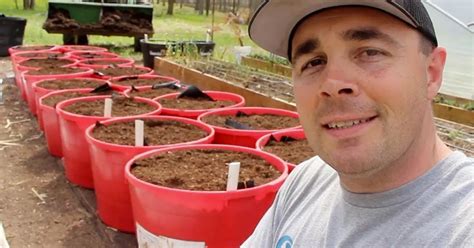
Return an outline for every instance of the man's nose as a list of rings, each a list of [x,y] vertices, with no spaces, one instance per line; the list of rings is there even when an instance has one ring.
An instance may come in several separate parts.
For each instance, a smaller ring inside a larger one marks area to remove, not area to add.
[[[344,66],[342,63],[338,63],[328,63],[326,66],[324,80],[320,89],[320,95],[323,97],[334,97],[353,96],[357,96],[360,90],[358,82],[355,74],[351,70],[348,66]]]

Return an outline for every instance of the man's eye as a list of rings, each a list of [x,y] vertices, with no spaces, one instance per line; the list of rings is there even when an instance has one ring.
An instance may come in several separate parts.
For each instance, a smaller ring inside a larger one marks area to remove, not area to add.
[[[325,60],[321,58],[316,58],[314,59],[313,59],[308,62],[302,67],[302,71],[305,71],[303,70],[307,69],[320,66],[320,65],[324,65],[326,64],[326,60]]]
[[[377,50],[370,49],[363,52],[366,54],[363,54],[370,57],[371,56],[381,55],[382,54],[381,52]]]

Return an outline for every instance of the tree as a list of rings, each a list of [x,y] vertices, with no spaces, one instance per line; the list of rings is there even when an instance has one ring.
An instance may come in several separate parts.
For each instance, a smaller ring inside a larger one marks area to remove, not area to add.
[[[196,0],[195,10],[198,11],[199,14],[202,15],[203,15],[205,2],[203,1],[205,0]]]
[[[167,15],[173,15],[173,11],[174,5],[175,0],[168,0],[168,2]]]
[[[34,9],[35,5],[35,0],[23,0],[23,9],[27,10],[30,9]]]

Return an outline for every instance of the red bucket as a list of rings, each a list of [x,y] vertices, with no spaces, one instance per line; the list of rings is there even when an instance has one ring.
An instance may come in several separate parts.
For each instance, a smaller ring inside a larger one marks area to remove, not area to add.
[[[202,91],[215,100],[226,100],[234,102],[235,104],[219,109],[229,109],[234,108],[241,107],[245,105],[245,99],[241,96],[237,94],[227,92],[217,91]],[[177,116],[188,118],[196,119],[202,114],[216,109],[198,109],[194,110],[182,109],[175,109],[167,108],[163,107],[162,115],[166,115]],[[163,95],[154,99],[154,100],[159,102],[162,99],[176,99],[180,93],[173,93],[169,94]]]
[[[133,86],[124,85],[120,83],[120,82],[130,78],[137,79],[156,79],[157,82],[146,86],[134,85],[135,90],[136,89],[143,89],[150,88],[154,84],[158,84],[163,82],[167,82],[179,84],[179,80],[176,79],[171,77],[159,75],[138,75],[140,76],[133,77],[127,76],[115,77],[111,79],[110,80],[111,83],[113,88],[118,90],[121,91],[125,91],[129,89]]]
[[[86,131],[86,137],[89,144],[94,182],[98,213],[103,222],[112,227],[122,231],[134,233],[135,227],[129,193],[128,184],[125,178],[124,169],[127,162],[135,156],[146,151],[173,146],[187,144],[208,144],[212,142],[214,131],[211,127],[195,120],[168,116],[149,116],[145,117],[132,117],[118,118],[100,123],[106,126],[113,123],[134,121],[136,119],[171,120],[189,124],[196,126],[208,133],[206,137],[201,139],[184,143],[156,146],[149,146],[137,147],[107,143],[96,139],[91,135],[95,125],[90,126]]]
[[[107,49],[102,47],[93,46],[83,45],[59,45],[61,46],[57,46],[55,50],[56,50],[60,51],[64,53],[76,51],[80,51],[99,52],[107,52]]]
[[[56,109],[58,114],[60,128],[63,156],[63,160],[65,168],[66,176],[71,182],[86,188],[94,188],[90,161],[89,148],[85,136],[85,130],[98,121],[108,120],[112,118],[93,116],[87,116],[79,115],[67,112],[64,109],[65,107],[80,101],[95,101],[104,99],[110,96],[91,96],[87,97],[77,98],[64,101],[58,104]],[[137,116],[154,115],[158,115],[161,111],[161,107],[157,102],[144,98],[133,98],[138,101],[147,103],[155,107],[155,110],[146,114]]]
[[[10,57],[14,54],[20,52],[25,52],[52,51],[57,47],[53,45],[18,45],[16,46],[10,47],[8,50]]]
[[[83,60],[100,58],[101,59],[119,58],[120,56],[117,54],[111,52],[107,52],[85,51],[73,51],[66,54],[70,56],[70,57],[79,60]]]
[[[23,51],[14,53],[11,57],[13,71],[15,75],[15,81],[18,88],[20,89],[22,97],[26,100],[26,95],[24,87],[24,83],[22,79],[22,70],[21,73],[18,69],[18,66],[20,62],[33,58],[46,58],[48,57],[43,55],[58,56],[58,58],[68,58],[68,56],[60,52],[51,50],[42,50],[40,51]]]
[[[276,132],[281,130],[290,129],[301,128],[301,125],[286,128],[278,130],[248,130],[234,129],[211,125],[216,131],[214,142],[216,144],[226,144],[250,147],[250,148],[254,148],[257,140],[261,137],[267,134]],[[274,115],[287,116],[295,118],[300,118],[297,112],[281,109],[274,108],[254,107],[240,107],[238,108],[216,110],[203,114],[198,117],[198,120],[204,122],[203,118],[207,116],[214,115],[235,116],[238,111],[242,112],[248,115],[257,114],[270,114]]]
[[[280,131],[273,133],[268,134],[263,136],[257,140],[256,145],[255,145],[257,150],[261,150],[263,151],[265,146],[268,142],[271,136],[272,136],[277,140],[275,141],[280,141],[283,136],[289,137],[293,138],[297,140],[301,140],[306,139],[306,137],[303,129],[293,129],[291,130],[286,130]],[[287,162],[287,165],[289,169],[289,174],[296,166],[296,165],[292,163]]]
[[[36,108],[35,93],[33,90],[33,83],[41,80],[48,79],[68,79],[73,78],[86,77],[92,75],[93,71],[92,69],[83,69],[83,71],[75,73],[66,74],[46,75],[28,75],[29,70],[22,73],[24,80],[24,85],[27,98],[28,105],[30,110],[33,115],[36,115]]]
[[[78,64],[78,66],[84,68],[97,69],[106,68],[110,66],[110,65],[123,66],[131,66],[135,63],[133,59],[119,58],[97,58],[95,59],[89,59],[81,60]],[[98,63],[105,63],[103,64],[96,64]]]
[[[50,92],[43,96],[39,99],[38,110],[38,119],[40,123],[43,123],[43,129],[47,145],[48,150],[51,155],[57,157],[63,157],[60,132],[59,128],[58,115],[55,108],[49,106],[42,103],[43,99],[54,95],[63,94],[69,92],[80,92],[87,93],[94,89],[87,89],[74,89],[54,91]]]
[[[257,224],[272,203],[278,190],[286,178],[288,173],[286,165],[280,158],[268,153],[244,147],[221,145],[186,145],[150,151],[139,155],[135,157],[127,163],[125,171],[129,184],[134,216],[137,227],[137,237],[140,243],[144,231],[156,236],[161,236],[186,241],[199,241],[205,243],[203,247],[237,247],[245,241],[255,228]],[[148,183],[137,178],[130,172],[131,168],[135,161],[162,153],[183,150],[191,150],[193,149],[218,149],[242,152],[256,155],[266,160],[282,173],[277,179],[269,183],[252,188],[232,191],[194,191],[169,188]]]
[[[44,82],[51,80],[56,80],[55,78],[53,79],[44,79],[33,83],[33,88],[34,96],[37,108],[36,107],[37,112],[39,125],[41,130],[43,130],[43,119],[41,115],[39,113],[39,99],[43,96],[53,91],[58,91],[56,90],[48,89],[40,87],[38,85]],[[85,80],[92,81],[96,81],[98,85],[97,86],[105,84],[110,84],[109,82],[105,80],[86,78],[83,79]],[[92,87],[89,91],[93,89]]]

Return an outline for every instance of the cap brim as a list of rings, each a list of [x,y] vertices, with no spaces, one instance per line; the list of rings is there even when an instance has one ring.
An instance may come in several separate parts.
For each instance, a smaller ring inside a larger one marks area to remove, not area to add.
[[[292,31],[300,20],[313,13],[328,8],[344,6],[362,6],[375,8],[386,12],[399,18],[415,27],[414,21],[394,5],[385,0],[316,0],[318,1],[298,0],[287,1],[281,0],[267,0],[258,8],[251,20],[249,27],[249,37],[258,45],[272,53],[283,57],[288,58],[289,39]]]

